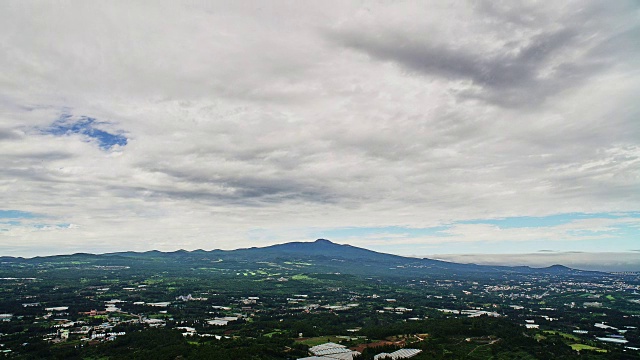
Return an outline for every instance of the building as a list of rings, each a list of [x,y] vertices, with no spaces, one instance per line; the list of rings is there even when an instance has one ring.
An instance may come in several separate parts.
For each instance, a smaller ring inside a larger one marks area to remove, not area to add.
[[[53,307],[45,308],[45,311],[67,311],[68,309],[68,307],[66,306],[62,306],[58,307]]]
[[[170,304],[170,302],[157,302],[155,303],[148,303],[145,305],[156,307],[168,307]]]
[[[374,356],[374,360],[393,359],[391,360],[403,359],[407,359],[415,356],[422,352],[422,350],[416,349],[402,349],[389,353],[381,353]]]
[[[306,360],[352,360],[354,355],[360,355],[359,352],[350,350],[346,346],[329,342],[324,344],[318,345],[310,348],[309,351],[313,356],[302,359]]]

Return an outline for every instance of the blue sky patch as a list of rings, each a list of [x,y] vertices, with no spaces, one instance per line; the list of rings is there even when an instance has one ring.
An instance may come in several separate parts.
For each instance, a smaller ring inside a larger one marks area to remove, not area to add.
[[[513,217],[494,219],[480,219],[456,222],[459,224],[490,224],[504,229],[511,228],[524,228],[531,227],[535,228],[556,226],[569,223],[573,221],[587,219],[616,219],[629,217],[632,218],[640,218],[640,212],[625,212],[621,213],[570,213],[553,215],[541,217]]]
[[[43,130],[44,133],[59,136],[63,136],[73,134],[77,134],[84,135],[88,141],[93,141],[97,142],[100,148],[104,150],[108,150],[115,146],[123,146],[127,145],[128,139],[124,136],[122,132],[116,133],[112,133],[99,128],[109,124],[108,122],[102,122],[98,121],[94,118],[83,116],[76,118],[68,114],[61,116],[56,120],[47,128]]]
[[[23,221],[27,221],[33,219],[41,218],[43,216],[29,212],[17,210],[0,210],[0,231],[8,231],[9,228],[21,226],[23,225]]]
[[[17,210],[0,210],[0,219],[31,219],[36,218],[41,216],[38,215],[33,213]]]
[[[53,228],[69,228],[70,224],[68,223],[58,223],[56,224],[34,224],[33,227],[40,230],[44,229]]]
[[[43,230],[50,229],[65,229],[70,227],[70,223],[50,223],[46,221],[47,216],[40,214],[17,210],[0,210],[0,231],[5,232],[11,229],[20,227],[22,228]]]

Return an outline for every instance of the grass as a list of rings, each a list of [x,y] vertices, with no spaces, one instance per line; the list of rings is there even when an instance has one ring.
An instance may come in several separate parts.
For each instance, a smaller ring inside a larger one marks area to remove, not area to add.
[[[268,337],[272,337],[274,335],[283,333],[283,331],[278,329],[275,329],[275,331],[268,333],[267,333],[262,336]]]
[[[588,345],[582,344],[575,343],[577,344],[572,344],[570,345],[573,350],[578,351],[586,350],[591,351],[603,352],[607,352],[607,350],[602,349]]]
[[[296,340],[296,342],[300,343],[305,344],[311,347],[328,342],[332,342],[337,343],[344,339],[333,335],[326,335],[328,336],[324,336],[308,338],[303,340]]]
[[[164,319],[169,317],[172,315],[166,314],[152,314],[148,316],[148,317],[152,319]]]
[[[306,275],[299,274],[291,277],[292,280],[315,280],[310,277]]]
[[[570,339],[576,341],[580,341],[580,338],[574,335],[569,334],[561,332],[548,330],[544,330],[546,331],[542,331],[546,334],[556,334],[568,339]]]

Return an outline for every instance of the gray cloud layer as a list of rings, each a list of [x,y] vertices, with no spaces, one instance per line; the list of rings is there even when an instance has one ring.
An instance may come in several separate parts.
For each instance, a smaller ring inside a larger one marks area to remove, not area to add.
[[[620,20],[621,12],[626,10],[622,3],[613,4],[591,3],[591,7],[556,13],[559,9],[550,7],[544,11],[530,12],[513,3],[512,8],[496,9],[497,5],[490,2],[479,2],[477,14],[480,18],[484,32],[470,37],[488,37],[490,42],[479,41],[475,46],[465,46],[457,41],[433,40],[428,26],[405,27],[398,26],[384,29],[384,22],[362,27],[355,25],[335,32],[330,35],[336,42],[367,54],[373,58],[396,63],[413,73],[459,81],[468,82],[472,87],[460,93],[461,97],[478,98],[498,105],[515,107],[538,106],[546,99],[572,87],[578,86],[597,76],[605,69],[621,65],[621,56],[632,62],[628,67],[637,64],[639,52],[635,39],[640,30],[637,25],[605,28]],[[473,28],[475,24],[469,25],[460,20],[456,26]],[[376,31],[375,27],[382,27],[383,31]]]

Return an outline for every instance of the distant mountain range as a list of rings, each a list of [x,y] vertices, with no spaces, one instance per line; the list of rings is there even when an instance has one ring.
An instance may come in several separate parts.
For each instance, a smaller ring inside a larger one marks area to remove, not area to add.
[[[337,244],[325,239],[319,239],[313,242],[292,242],[264,247],[256,247],[233,250],[192,251],[180,250],[172,252],[161,252],[156,250],[144,252],[120,252],[98,255],[81,253],[77,254],[30,258],[0,257],[0,262],[10,263],[17,262],[33,263],[42,262],[53,263],[57,262],[82,261],[105,266],[119,266],[132,264],[177,267],[200,267],[209,266],[213,263],[230,270],[246,268],[258,263],[291,264],[298,266],[300,271],[320,273],[337,273],[370,276],[396,276],[400,277],[430,275],[498,276],[512,274],[540,274],[586,276],[604,275],[604,273],[578,270],[559,265],[542,268],[534,268],[526,266],[496,266],[454,263],[426,258],[413,258],[377,252],[349,245]]]

